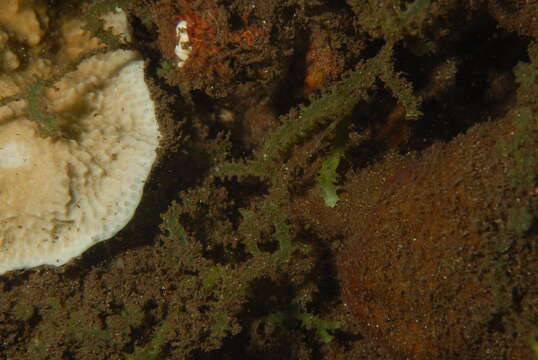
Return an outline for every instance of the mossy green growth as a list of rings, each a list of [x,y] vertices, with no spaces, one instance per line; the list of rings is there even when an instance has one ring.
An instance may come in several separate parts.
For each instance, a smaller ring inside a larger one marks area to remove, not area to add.
[[[70,340],[76,343],[83,343],[91,338],[93,345],[100,349],[104,349],[111,345],[113,341],[110,333],[99,325],[94,323],[88,324],[86,315],[84,310],[80,310],[70,314],[70,316],[67,322],[66,334]]]
[[[531,41],[528,47],[528,51],[529,57],[532,63],[536,66],[538,66],[538,40],[534,39],[536,40]]]
[[[20,301],[16,303],[11,312],[14,318],[20,321],[28,321],[34,316],[36,308],[31,304],[27,303],[23,301]]]
[[[534,332],[534,333],[530,340],[530,344],[531,348],[534,353],[536,359],[538,360],[538,330],[537,328]]]
[[[125,320],[125,325],[129,326],[131,328],[135,328],[141,325],[143,322],[145,315],[143,311],[139,308],[131,305],[127,305],[122,309],[121,313],[121,317]]]
[[[122,42],[120,38],[109,31],[103,29],[103,21],[101,20],[101,16],[107,13],[113,12],[116,8],[120,8],[124,9],[136,0],[94,0],[89,2],[87,9],[83,13],[83,18],[85,22],[85,28],[90,31],[112,50],[120,47]]]
[[[427,10],[430,4],[430,0],[416,0],[403,7],[401,5],[401,1],[397,0],[390,0],[383,2],[376,0],[352,0],[353,10],[359,15],[369,14],[371,16],[365,16],[359,17],[359,21],[372,35],[395,41],[399,40],[412,31],[412,25],[419,25],[428,14]]]
[[[532,210],[526,207],[518,207],[510,210],[508,219],[507,224],[508,229],[522,235],[526,233],[530,229],[534,222],[536,215]]]
[[[535,182],[538,174],[538,155],[536,151],[538,147],[538,113],[534,112],[530,107],[520,107],[513,114],[515,130],[510,138],[501,144],[505,156],[510,158],[510,163],[509,175],[511,179],[513,187],[518,190],[530,190],[535,186]]]
[[[221,265],[216,265],[209,268],[205,269],[201,272],[202,286],[204,290],[209,292],[212,291],[218,291],[219,285],[222,285],[223,280],[226,279],[227,275],[231,270],[229,267]]]
[[[166,213],[161,217],[163,218],[162,229],[167,232],[167,236],[177,240],[180,246],[184,247],[187,246],[187,235],[186,231],[180,222],[180,217],[183,211],[181,206],[176,202],[174,200]]]
[[[165,79],[167,75],[173,68],[173,64],[169,61],[165,60],[161,60],[161,61],[156,71],[157,76],[161,78]]]
[[[369,101],[369,90],[373,88],[376,80],[380,79],[404,107],[407,119],[415,119],[422,115],[420,108],[423,99],[413,93],[413,86],[399,73],[394,70],[392,61],[393,49],[392,44],[386,44],[375,57],[359,64],[356,69],[345,77],[332,88],[319,97],[312,99],[309,105],[292,111],[288,114],[281,118],[281,125],[270,133],[260,149],[255,152],[252,159],[227,162],[219,165],[215,170],[215,175],[226,178],[253,176],[269,180],[274,183],[278,182],[282,175],[282,163],[287,160],[290,149],[319,131],[331,126],[335,126],[349,117],[358,104]]]
[[[159,352],[149,351],[147,351],[143,349],[138,349],[132,354],[130,354],[126,355],[126,359],[129,360],[157,360],[161,357],[159,357]]]
[[[215,186],[210,179],[205,184],[180,192],[178,201],[173,201],[166,212],[162,215],[163,221],[161,228],[165,234],[166,240],[172,242],[177,251],[186,254],[192,254],[193,258],[181,257],[180,263],[192,268],[196,267],[196,258],[201,257],[201,244],[216,241],[211,245],[225,247],[230,249],[229,256],[233,257],[231,246],[233,239],[233,231],[231,222],[226,215],[233,203],[229,201],[226,188]],[[176,262],[176,266],[180,264]]]
[[[192,351],[209,351],[221,349],[223,342],[236,336],[241,332],[248,333],[249,324],[244,322],[244,310],[252,305],[261,308],[263,313],[274,313],[274,302],[296,303],[294,297],[284,292],[275,300],[271,299],[275,292],[284,291],[280,287],[280,282],[288,282],[295,292],[306,287],[313,292],[316,287],[313,283],[318,277],[310,273],[316,269],[314,255],[307,243],[298,240],[296,227],[292,227],[291,216],[281,207],[288,195],[284,182],[273,185],[265,196],[255,198],[243,208],[234,208],[228,192],[217,179],[181,192],[177,201],[172,204],[164,216],[163,234],[161,238],[164,247],[162,266],[168,266],[167,272],[172,273],[177,282],[175,293],[166,307],[164,318],[155,328],[165,327],[161,330],[148,335],[146,344],[138,344],[136,350],[127,358],[134,359],[159,355],[164,358],[179,353],[192,355]],[[317,333],[321,342],[330,340],[332,325],[306,316],[301,318],[297,315],[289,328],[288,323],[281,325],[284,332],[302,336]],[[312,301],[313,294],[300,294],[303,309]],[[233,226],[228,223],[228,216],[239,214],[239,222]],[[179,246],[178,230],[180,234],[188,233],[185,246]],[[267,289],[267,279],[274,279],[275,289]],[[293,274],[293,279],[287,280],[288,274]],[[253,334],[253,339],[265,335]],[[157,344],[175,344],[169,347]],[[322,320],[323,314],[315,315]],[[181,230],[176,226],[181,222]],[[260,292],[264,293],[259,300]],[[258,287],[261,282],[264,286]]]
[[[57,316],[57,315],[61,308],[61,303],[58,297],[48,297],[44,299],[44,306],[40,307],[39,314],[43,319],[48,320],[54,321],[54,320]]]
[[[342,327],[340,321],[325,320],[314,314],[307,312],[301,312],[299,306],[296,304],[290,307],[290,311],[286,312],[278,312],[270,314],[265,320],[270,323],[281,325],[290,320],[298,320],[305,329],[314,330],[322,343],[330,343],[335,337],[330,333]]]
[[[519,106],[512,113],[513,122],[515,129],[511,137],[501,144],[504,155],[511,159],[510,176],[513,188],[523,191],[533,189],[538,173],[538,155],[536,151],[538,147],[538,100],[536,96],[538,92],[538,67],[532,63],[520,62],[513,68],[514,75],[519,86],[517,92],[517,102]]]
[[[27,352],[31,359],[38,360],[44,360],[49,358],[49,349],[47,345],[43,343],[37,338],[33,338],[28,346]]]
[[[514,67],[514,74],[516,78],[516,82],[521,86],[527,87],[535,91],[538,87],[538,67],[532,63],[520,62]]]
[[[217,312],[212,314],[211,319],[212,317],[212,322],[210,326],[210,329],[212,336],[221,339],[226,337],[231,331],[231,317],[224,312]]]
[[[239,231],[245,236],[246,249],[254,257],[267,257],[277,264],[289,262],[295,248],[293,241],[293,235],[290,228],[288,215],[278,207],[280,202],[274,198],[268,197],[252,209],[241,209],[242,221],[239,227]],[[272,240],[277,242],[278,246],[276,250],[267,252],[260,250],[261,243],[267,242],[267,235]]]
[[[538,65],[532,64],[534,63],[519,62],[514,68],[513,72],[515,76],[517,82],[519,86],[517,93],[518,99],[518,103],[525,106],[538,104],[538,100],[536,96],[538,92]]]
[[[268,181],[274,185],[282,181],[282,163],[286,162],[291,148],[319,131],[340,128],[340,132],[333,143],[332,148],[323,162],[319,173],[318,180],[323,198],[327,206],[334,207],[338,201],[337,187],[338,177],[337,171],[340,161],[345,154],[345,125],[359,103],[369,101],[369,92],[377,79],[381,80],[405,109],[407,119],[416,119],[422,115],[420,108],[422,99],[414,93],[412,85],[399,73],[394,70],[392,62],[393,49],[391,44],[387,44],[375,57],[358,65],[356,70],[349,74],[331,89],[318,98],[314,98],[308,106],[293,110],[281,119],[282,124],[272,132],[268,136],[261,148],[255,152],[252,159],[226,162],[215,167],[215,175],[225,178],[255,176]],[[250,252],[254,254],[259,252],[251,242],[247,244]],[[247,219],[251,218],[248,212],[242,212],[243,218]]]
[[[303,313],[298,315],[298,319],[301,321],[303,326],[307,329],[311,329],[315,330],[321,342],[326,343],[330,343],[335,337],[329,333],[341,327],[341,323],[338,321],[325,320],[314,315],[310,313]]]
[[[162,348],[166,342],[170,339],[169,333],[172,328],[171,320],[168,317],[157,329],[146,346],[142,347],[136,347],[134,352],[126,356],[126,360],[156,360],[161,358]]]
[[[520,196],[535,190],[538,178],[538,101],[536,97],[538,90],[538,67],[531,63],[519,62],[514,69],[514,74],[519,87],[517,91],[517,101],[519,106],[510,113],[514,129],[508,138],[499,144],[503,155],[507,158],[508,168],[508,175],[512,186]],[[522,203],[509,210],[507,224],[508,229],[522,236],[529,231],[538,217],[535,207],[531,204]]]
[[[36,122],[39,127],[40,136],[44,138],[49,137],[55,137],[60,135],[56,117],[48,111],[44,100],[45,98],[44,92],[46,88],[54,88],[52,81],[36,78],[33,82],[29,84],[23,96],[26,98],[28,104],[27,111],[29,119]]]
[[[417,45],[428,53],[436,50],[436,40],[448,33],[448,29],[442,28],[443,21],[434,21],[438,18],[443,18],[454,12],[462,12],[463,2],[455,0],[443,0],[439,1],[423,0],[406,1],[398,0],[352,0],[350,3],[355,14],[358,24],[373,37],[382,38],[391,43],[395,43],[403,39],[413,38],[421,43]]]

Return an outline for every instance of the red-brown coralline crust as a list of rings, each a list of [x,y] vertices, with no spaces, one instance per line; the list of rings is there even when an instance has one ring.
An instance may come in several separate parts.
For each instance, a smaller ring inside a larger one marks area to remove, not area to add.
[[[217,12],[214,8],[203,12],[204,19],[203,17],[195,12],[188,13],[180,17],[180,19],[184,19],[187,24],[187,32],[192,50],[194,54],[207,53],[207,56],[211,56],[218,52],[221,49],[215,44],[216,36],[216,23],[211,24],[217,16]]]
[[[343,57],[331,47],[328,36],[327,30],[323,29],[316,25],[312,30],[310,42],[307,51],[305,59],[306,66],[303,93],[308,96],[312,91],[321,89],[326,86],[329,82],[339,77],[343,70],[344,66]]]
[[[202,78],[209,78],[226,79],[232,76],[233,72],[229,65],[230,61],[240,56],[238,50],[256,51],[259,39],[268,40],[269,34],[267,29],[249,24],[249,14],[239,16],[243,23],[242,29],[232,30],[229,21],[229,11],[219,6],[213,1],[204,1],[194,5],[186,1],[169,1],[150,6],[159,30],[158,45],[163,55],[170,61],[174,63],[178,61],[175,51],[178,41],[176,30],[177,23],[183,20],[187,22],[187,29],[191,50],[190,56],[182,68],[183,80],[191,83],[196,87],[196,83]]]
[[[178,39],[176,31],[177,24],[181,21],[186,21],[187,25],[187,32],[192,50],[191,57],[195,59],[199,57],[210,57],[218,53],[221,49],[217,41],[217,30],[219,26],[218,21],[221,11],[210,1],[203,2],[203,7],[192,8],[192,5],[185,1],[167,1],[150,6],[151,11],[159,29],[158,45],[164,55],[171,61],[177,61],[177,57],[175,53],[175,49],[178,43]]]

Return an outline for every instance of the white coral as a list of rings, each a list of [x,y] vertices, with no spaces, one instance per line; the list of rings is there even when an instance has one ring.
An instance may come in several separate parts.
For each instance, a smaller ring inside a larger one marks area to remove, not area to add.
[[[0,274],[13,270],[46,264],[60,265],[79,255],[94,244],[112,237],[127,224],[132,217],[141,199],[144,186],[155,160],[160,136],[154,106],[144,79],[144,62],[136,51],[117,50],[88,58],[78,66],[77,70],[67,74],[43,94],[48,109],[56,118],[59,125],[70,134],[68,139],[40,138],[37,123],[29,120],[26,114],[29,106],[26,100],[17,100],[0,107]],[[11,95],[29,82],[27,73],[14,72],[3,75],[0,84],[0,98]],[[53,69],[49,63],[36,59],[31,71],[47,78]],[[118,19],[114,18],[113,24],[118,24]]]

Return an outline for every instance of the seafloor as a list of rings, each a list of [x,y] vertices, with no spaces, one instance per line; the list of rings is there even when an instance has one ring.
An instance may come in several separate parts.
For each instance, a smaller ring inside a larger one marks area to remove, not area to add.
[[[532,360],[538,355],[538,2],[534,0],[262,0],[48,1],[51,15],[70,12],[84,19],[119,5],[128,12],[137,48],[147,61],[147,73],[164,137],[160,155],[134,219],[117,236],[96,246],[65,266],[20,270],[0,276],[0,359],[109,359],[483,359]],[[184,67],[175,67],[175,24],[182,19],[188,21],[192,52]]]

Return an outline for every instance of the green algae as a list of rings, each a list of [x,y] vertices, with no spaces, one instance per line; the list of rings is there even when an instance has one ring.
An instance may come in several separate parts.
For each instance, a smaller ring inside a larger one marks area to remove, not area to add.
[[[123,46],[121,38],[110,31],[104,29],[104,23],[101,17],[108,13],[113,12],[118,8],[125,9],[138,0],[95,0],[89,2],[86,10],[84,11],[83,18],[85,22],[85,29],[90,31],[111,49],[117,49]]]
[[[352,10],[356,13],[356,20],[360,27],[364,29],[372,36],[376,38],[381,38],[391,43],[396,43],[402,40],[415,40],[419,43],[413,45],[413,49],[421,53],[433,53],[438,51],[438,41],[447,35],[448,30],[444,23],[446,17],[458,10],[463,10],[464,2],[449,0],[434,1],[428,0],[418,0],[404,2],[399,0],[351,0]]]
[[[317,180],[323,200],[326,206],[331,207],[335,207],[340,199],[338,195],[340,176],[338,173],[338,168],[342,159],[344,158],[347,150],[349,141],[347,131],[349,124],[348,118],[338,124],[338,126],[334,129],[335,135],[335,139],[333,140],[329,151],[322,162],[321,167],[317,176]]]
[[[536,359],[538,359],[538,329],[534,331],[534,333],[529,342],[532,350]]]
[[[520,106],[512,111],[514,130],[509,138],[500,144],[503,155],[509,160],[509,168],[508,173],[512,186],[517,193],[522,195],[526,193],[534,191],[538,177],[538,134],[538,111],[536,97],[538,90],[538,67],[531,63],[519,62],[514,69],[515,80],[519,84],[517,101]],[[532,202],[524,202],[513,207],[508,214],[507,225],[508,229],[520,235],[524,235],[530,230],[538,216],[538,210]]]
[[[294,248],[293,244],[294,240],[289,225],[289,216],[278,207],[281,202],[271,197],[259,203],[254,209],[242,209],[240,212],[242,217],[242,221],[238,229],[245,237],[245,242],[246,250],[254,257],[269,260],[277,264],[289,261],[292,255]],[[270,251],[263,251],[260,249],[266,241],[265,234],[270,234],[270,239],[276,242],[278,246]]]
[[[341,160],[345,155],[345,145],[341,142],[332,148],[323,161],[321,168],[318,175],[318,182],[321,189],[321,195],[327,207],[335,207],[340,199],[338,195],[339,186],[337,184],[339,181],[339,176],[337,171]]]
[[[501,145],[505,156],[509,157],[511,161],[511,165],[509,170],[512,181],[512,186],[519,191],[532,189],[535,184],[536,178],[538,171],[538,155],[532,149],[538,148],[538,114],[528,107],[524,107],[517,109],[514,113],[514,120],[515,130],[510,139],[506,141]]]
[[[328,344],[333,341],[334,337],[331,333],[341,328],[342,325],[339,321],[323,319],[311,313],[300,311],[300,307],[296,305],[291,305],[288,311],[283,311],[270,314],[264,320],[271,324],[277,324],[281,325],[291,321],[299,321],[302,327],[308,330],[313,330],[316,334],[320,342]]]
[[[167,75],[173,70],[173,65],[170,61],[166,60],[162,60],[159,65],[156,71],[157,76],[161,78],[166,79]]]
[[[311,100],[310,104],[291,111],[281,118],[281,125],[269,134],[260,149],[255,152],[252,159],[232,161],[219,165],[215,172],[216,176],[227,178],[236,177],[240,179],[249,176],[255,176],[277,182],[276,178],[281,176],[280,165],[287,160],[291,148],[300,143],[322,129],[333,126],[349,118],[357,106],[362,102],[369,100],[369,91],[374,85],[376,79],[381,80],[406,110],[406,118],[415,119],[421,116],[421,97],[413,93],[413,85],[399,73],[395,71],[392,62],[393,44],[386,44],[374,58],[357,64],[357,68],[320,96]]]
[[[338,321],[330,320],[323,319],[310,313],[302,313],[297,315],[298,318],[306,329],[314,329],[319,338],[321,342],[325,343],[329,343],[333,341],[334,336],[330,333],[341,328],[342,324]]]
[[[44,93],[47,88],[54,88],[54,80],[35,77],[26,87],[23,92],[12,96],[6,97],[0,100],[0,106],[8,105],[9,103],[21,100],[26,100],[28,105],[25,111],[29,119],[37,123],[40,137],[44,138],[51,137],[57,137],[61,136],[61,132],[59,128],[57,118],[55,114],[49,111],[47,107],[46,98]]]
[[[43,343],[38,339],[32,339],[28,347],[28,355],[30,355],[32,359],[40,360],[44,360],[49,358],[49,349],[47,345]]]
[[[102,352],[113,343],[112,333],[110,332],[100,324],[94,323],[87,324],[87,320],[88,316],[85,310],[80,310],[69,314],[69,318],[66,325],[66,335],[68,340],[76,344],[84,343],[90,339],[93,349],[89,351],[97,353],[98,354]]]
[[[15,305],[12,310],[12,316],[16,319],[20,321],[28,321],[35,315],[36,311],[35,307],[31,304],[24,301],[20,301],[15,304]]]
[[[181,207],[174,201],[169,208],[167,214],[163,218],[162,229],[166,232],[168,237],[174,238],[178,242],[180,246],[187,246],[187,236],[186,232],[184,228],[181,224],[179,220],[182,212]]]
[[[24,97],[25,97],[28,103],[28,110],[27,110],[29,119],[35,121],[39,126],[40,136],[44,138],[49,137],[55,137],[59,135],[59,129],[56,117],[47,110],[44,99],[44,92],[46,88],[52,88],[54,87],[51,81],[40,79],[37,79],[28,86]]]
[[[507,224],[508,229],[514,231],[520,235],[525,234],[531,227],[537,214],[534,214],[530,208],[524,207],[517,207],[510,210],[508,219]]]

